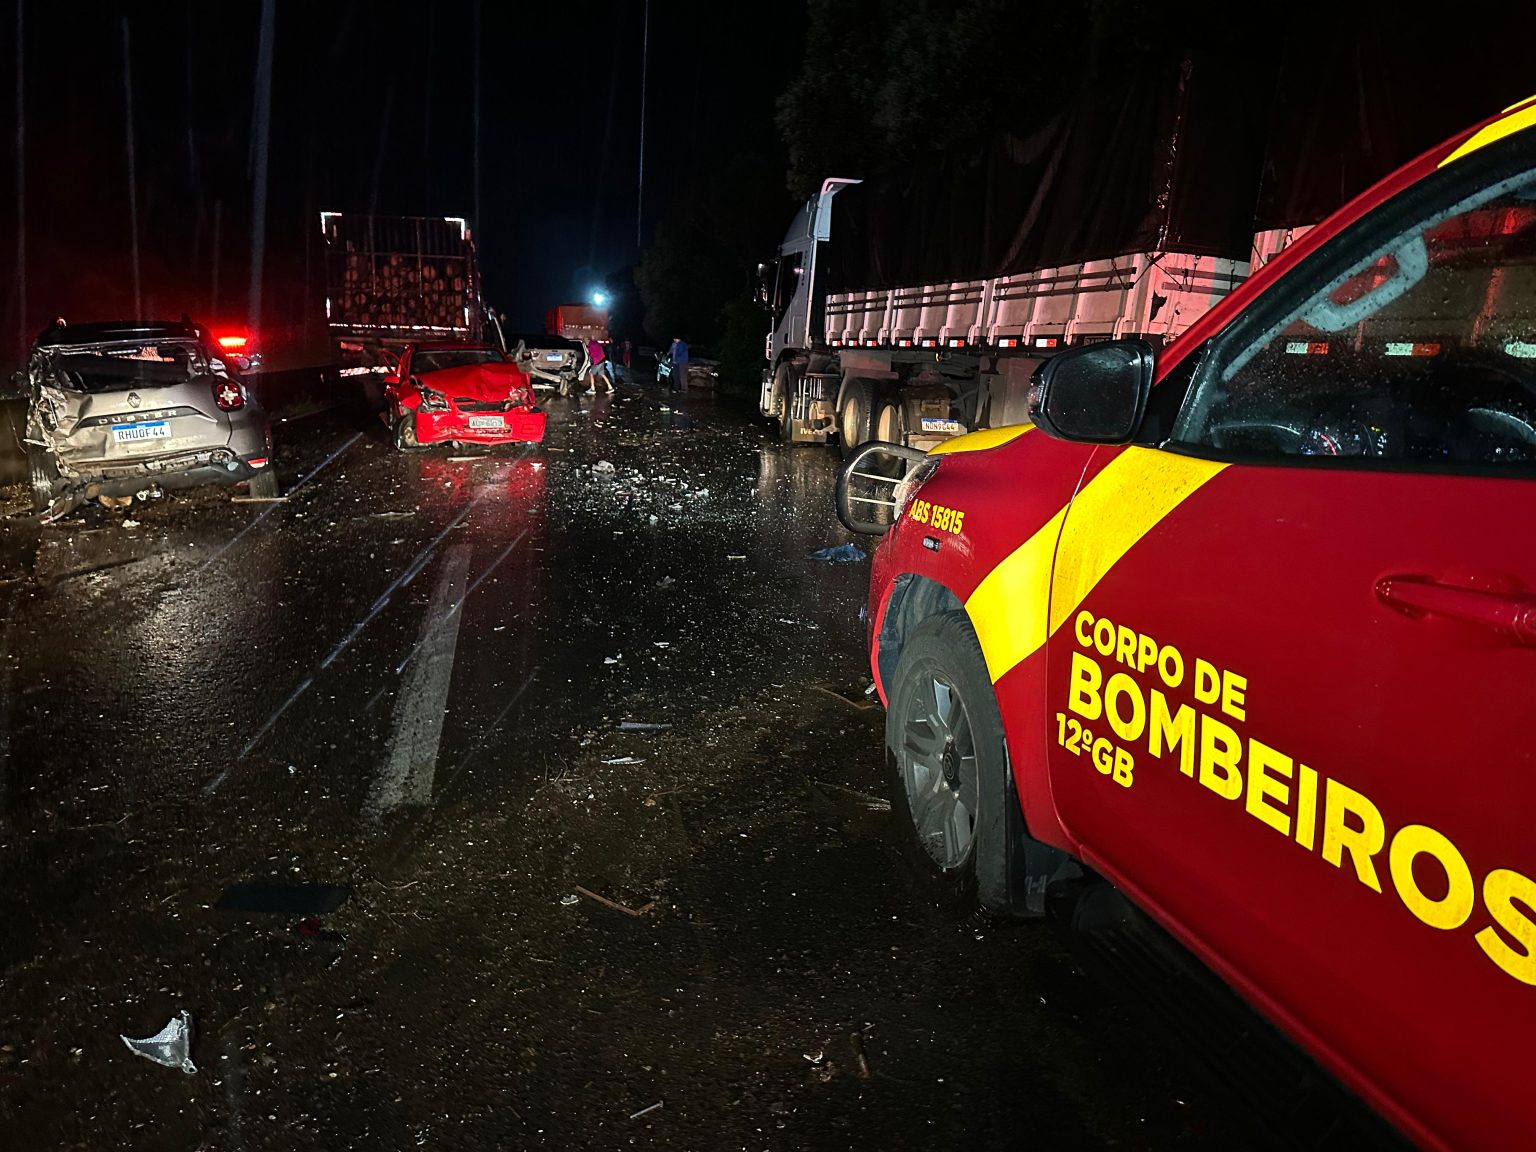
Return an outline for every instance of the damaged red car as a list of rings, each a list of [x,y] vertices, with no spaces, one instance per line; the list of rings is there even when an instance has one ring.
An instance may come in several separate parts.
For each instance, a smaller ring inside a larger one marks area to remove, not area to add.
[[[443,341],[412,344],[404,349],[395,373],[386,377],[387,414],[397,447],[408,450],[438,443],[494,444],[543,441],[547,416],[536,404],[529,376],[499,350],[488,344]]]

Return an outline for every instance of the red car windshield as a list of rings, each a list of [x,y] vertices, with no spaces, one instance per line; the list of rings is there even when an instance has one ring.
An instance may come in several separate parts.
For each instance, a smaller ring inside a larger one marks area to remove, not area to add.
[[[498,363],[503,361],[502,355],[493,349],[457,348],[419,351],[412,357],[411,369],[414,374],[422,374],[444,369],[464,367],[487,363]]]

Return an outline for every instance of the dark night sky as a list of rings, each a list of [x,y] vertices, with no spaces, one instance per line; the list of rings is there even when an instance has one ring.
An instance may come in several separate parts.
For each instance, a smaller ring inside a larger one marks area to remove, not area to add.
[[[34,333],[49,316],[128,314],[132,304],[122,16],[128,17],[144,311],[234,318],[244,314],[250,247],[252,112],[261,4],[194,2],[90,8],[24,0],[27,317],[19,323],[14,275],[0,304],[6,361],[20,332]],[[278,2],[276,17],[264,330],[293,327],[316,314],[318,211],[324,209],[473,217],[473,0],[415,4]],[[482,3],[481,206],[478,235],[488,298],[519,327],[537,327],[543,311],[634,263],[644,0],[573,0],[541,5],[486,2]],[[651,0],[644,223],[647,235],[687,180],[690,166],[728,163],[734,139],[772,137],[772,102],[797,62],[804,25],[802,5],[723,7],[693,0]],[[14,6],[9,12],[0,99],[8,109],[5,154],[15,156]],[[14,179],[9,166],[0,197],[0,250],[11,258],[16,232]],[[212,297],[218,230],[218,298]]]

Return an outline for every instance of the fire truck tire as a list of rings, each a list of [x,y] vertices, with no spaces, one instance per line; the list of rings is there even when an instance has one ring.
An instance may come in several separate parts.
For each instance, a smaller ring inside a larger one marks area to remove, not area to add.
[[[900,445],[906,445],[907,427],[906,411],[900,391],[889,393],[878,400],[874,410],[872,434],[872,439]]]
[[[280,496],[278,478],[274,468],[270,463],[246,482],[249,496],[260,498],[271,499]]]
[[[838,414],[838,433],[840,452],[845,459],[859,446],[873,439],[873,419],[876,400],[874,386],[871,381],[854,377],[845,384]]]
[[[1011,851],[1015,846],[1006,842],[1020,822],[1005,806],[1014,804],[1002,721],[979,643],[964,612],[951,610],[921,623],[903,647],[891,682],[886,725],[887,762],[891,768],[892,832],[920,887],[935,902],[961,917],[979,909],[978,870],[986,865],[982,854]]]

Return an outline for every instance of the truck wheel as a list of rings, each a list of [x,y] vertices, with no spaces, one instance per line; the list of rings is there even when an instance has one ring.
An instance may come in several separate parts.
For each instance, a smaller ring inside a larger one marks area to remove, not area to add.
[[[419,449],[420,443],[417,436],[414,412],[406,411],[401,414],[394,427],[394,441],[397,448],[403,451],[413,451]]]
[[[952,610],[921,624],[904,647],[892,680],[886,726],[887,758],[893,769],[892,804],[895,837],[922,884],[940,902],[962,916],[979,908],[977,876],[979,854],[1011,850],[1004,841],[1016,823],[1004,806],[1017,803],[1007,781],[1009,771],[1002,721],[980,647],[964,613]]]
[[[785,445],[792,445],[794,441],[794,422],[790,415],[793,395],[798,383],[797,374],[790,364],[780,365],[775,375],[771,403],[774,416],[778,423],[781,440]]]
[[[856,448],[873,439],[873,420],[875,401],[874,387],[869,380],[856,378],[848,381],[844,389],[842,402],[838,416],[838,429],[840,452],[845,457],[850,456]]]
[[[53,500],[53,484],[60,474],[51,456],[42,450],[31,445],[27,445],[26,454],[33,507],[34,511],[41,513],[48,509]]]
[[[280,495],[278,478],[274,467],[270,463],[246,482],[249,496],[268,499],[276,498]]]
[[[876,409],[873,424],[873,439],[900,445],[906,445],[907,425],[905,407],[899,392],[881,398]]]

